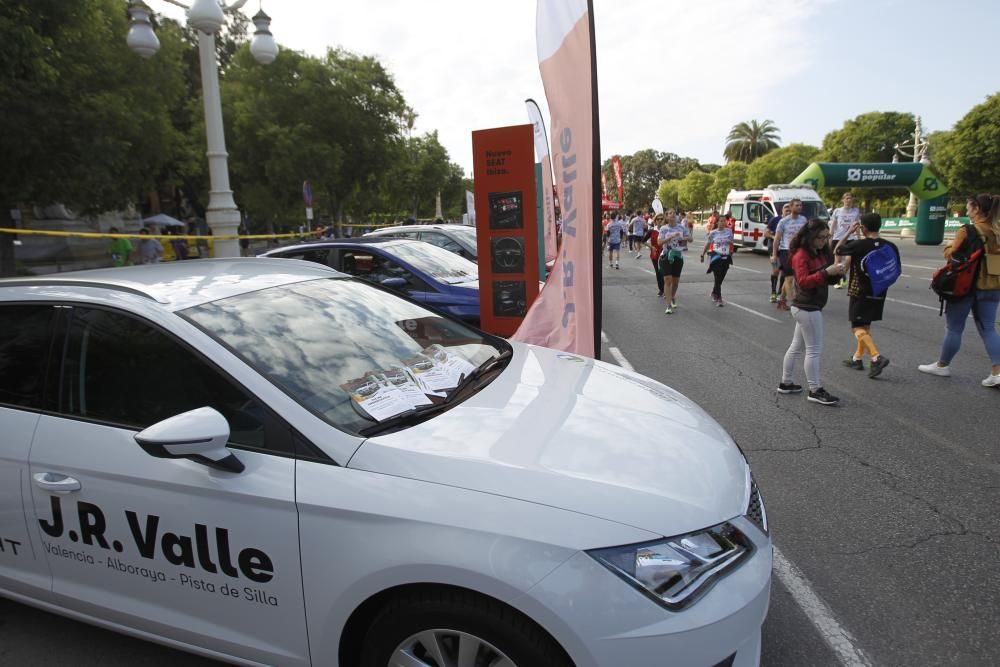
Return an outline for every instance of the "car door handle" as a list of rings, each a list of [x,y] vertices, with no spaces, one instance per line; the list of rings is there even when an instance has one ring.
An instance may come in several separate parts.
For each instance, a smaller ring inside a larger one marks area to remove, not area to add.
[[[33,474],[34,483],[39,487],[47,491],[58,494],[66,494],[77,491],[81,489],[81,483],[74,478],[59,473],[46,472]]]

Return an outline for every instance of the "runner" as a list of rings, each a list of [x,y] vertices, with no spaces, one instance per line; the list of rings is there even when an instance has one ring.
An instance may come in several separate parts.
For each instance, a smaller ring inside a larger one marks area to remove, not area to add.
[[[789,251],[790,243],[807,221],[801,214],[802,204],[801,199],[795,198],[789,202],[790,214],[782,219],[776,227],[775,236],[771,257],[772,262],[778,261],[783,274],[777,306],[778,310],[789,310],[788,301],[792,294],[794,273],[789,261],[790,255]]]
[[[721,287],[732,262],[732,252],[734,244],[733,237],[733,230],[724,226],[708,233],[706,244],[701,256],[701,262],[705,261],[706,252],[709,252],[709,267],[706,273],[713,273],[714,279],[714,284],[712,292],[712,300],[718,307],[723,307],[724,303],[722,298]]]
[[[636,250],[635,259],[639,259],[641,255],[643,240],[646,230],[646,220],[641,214],[637,214],[631,221],[631,237],[632,243],[629,250]]]
[[[619,269],[620,249],[623,237],[626,233],[626,225],[623,219],[617,218],[609,224],[607,229],[608,235],[608,250],[609,268]]]
[[[768,219],[766,231],[764,233],[765,245],[771,258],[771,271],[770,280],[771,286],[770,303],[777,303],[778,299],[777,290],[778,284],[782,282],[783,275],[780,264],[773,255],[774,247],[774,239],[777,226],[781,219],[786,216],[790,215],[791,209],[789,204],[783,205],[781,214],[773,216]]]
[[[830,221],[832,237],[831,244],[832,249],[843,239],[849,235],[849,228],[859,220],[861,215],[859,209],[853,206],[854,200],[852,193],[848,192],[843,195],[842,202],[842,207],[835,208],[831,215]],[[835,289],[841,289],[847,285],[846,279],[842,279],[839,283],[835,285]]]
[[[864,370],[863,357],[866,350],[870,359],[869,378],[876,378],[889,364],[889,358],[879,353],[871,336],[871,323],[882,319],[886,293],[874,295],[870,278],[862,269],[861,261],[872,251],[885,245],[890,246],[899,258],[899,249],[890,242],[880,238],[879,233],[882,222],[881,216],[875,212],[860,216],[860,221],[852,223],[843,233],[835,248],[835,255],[850,260],[849,305],[849,317],[854,335],[857,340],[857,348],[852,357],[843,362],[846,366],[859,370]],[[851,238],[860,228],[864,234],[861,240]]]
[[[687,229],[687,235],[682,244],[682,252],[688,252],[688,246],[689,241],[693,241],[692,225],[689,221],[688,216],[683,210],[678,209],[677,214],[678,224]]]
[[[659,233],[659,227],[665,223],[665,216],[662,214],[655,215],[647,232],[650,250],[650,258],[653,265],[658,287],[658,298],[664,298],[664,277],[658,261],[661,254],[661,246],[658,241]]]
[[[840,402],[838,398],[829,394],[822,386],[820,374],[823,329],[822,308],[826,305],[829,285],[843,275],[845,268],[843,264],[832,264],[832,258],[829,253],[829,241],[831,237],[827,224],[819,218],[814,218],[800,228],[790,244],[792,274],[797,285],[791,310],[792,316],[796,323],[793,338],[783,360],[781,381],[777,389],[778,393],[786,394],[802,392],[802,386],[793,383],[793,375],[795,367],[805,350],[804,368],[809,388],[807,400],[825,405],[834,405]]]
[[[668,209],[666,216],[666,225],[660,228],[658,239],[662,249],[659,260],[665,283],[664,294],[669,301],[665,310],[665,314],[672,314],[677,307],[676,300],[676,294],[684,262],[681,247],[688,230],[678,224],[674,209]]]
[[[608,238],[607,228],[611,221],[609,214],[605,213],[602,218],[602,252],[607,246],[607,236]]]

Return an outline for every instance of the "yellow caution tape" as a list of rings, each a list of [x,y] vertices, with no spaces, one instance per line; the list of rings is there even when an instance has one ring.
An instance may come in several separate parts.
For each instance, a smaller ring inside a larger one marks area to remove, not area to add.
[[[73,237],[103,239],[136,239],[149,238],[173,240],[203,240],[268,239],[299,238],[309,236],[317,236],[322,233],[323,229],[314,229],[310,231],[299,233],[240,235],[175,235],[127,233],[68,232],[64,231],[10,228],[0,228],[0,233],[6,233],[22,235],[29,235],[63,237]],[[345,224],[340,227],[369,227],[373,229],[395,225],[367,225]]]

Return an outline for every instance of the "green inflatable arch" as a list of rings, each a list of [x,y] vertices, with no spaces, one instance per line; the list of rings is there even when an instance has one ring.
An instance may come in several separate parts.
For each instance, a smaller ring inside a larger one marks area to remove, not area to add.
[[[821,187],[874,188],[906,188],[918,198],[919,202],[916,231],[916,243],[920,245],[939,245],[943,240],[948,201],[948,189],[927,165],[919,163],[812,163],[791,183],[810,185],[817,189]]]

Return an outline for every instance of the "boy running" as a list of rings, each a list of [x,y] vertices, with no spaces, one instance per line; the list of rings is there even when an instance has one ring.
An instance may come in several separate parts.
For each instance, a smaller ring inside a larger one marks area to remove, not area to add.
[[[875,295],[869,278],[863,270],[861,264],[864,257],[874,250],[884,245],[890,246],[899,258],[898,248],[890,242],[880,238],[879,232],[882,222],[881,216],[875,212],[860,216],[860,220],[849,226],[835,247],[835,255],[850,259],[850,276],[848,285],[849,305],[849,317],[857,345],[856,351],[850,359],[844,360],[844,365],[859,370],[864,370],[863,355],[867,351],[870,357],[869,378],[876,378],[889,364],[888,357],[881,355],[875,345],[870,333],[871,323],[882,319],[886,294]],[[859,229],[863,232],[863,238],[850,240]]]

